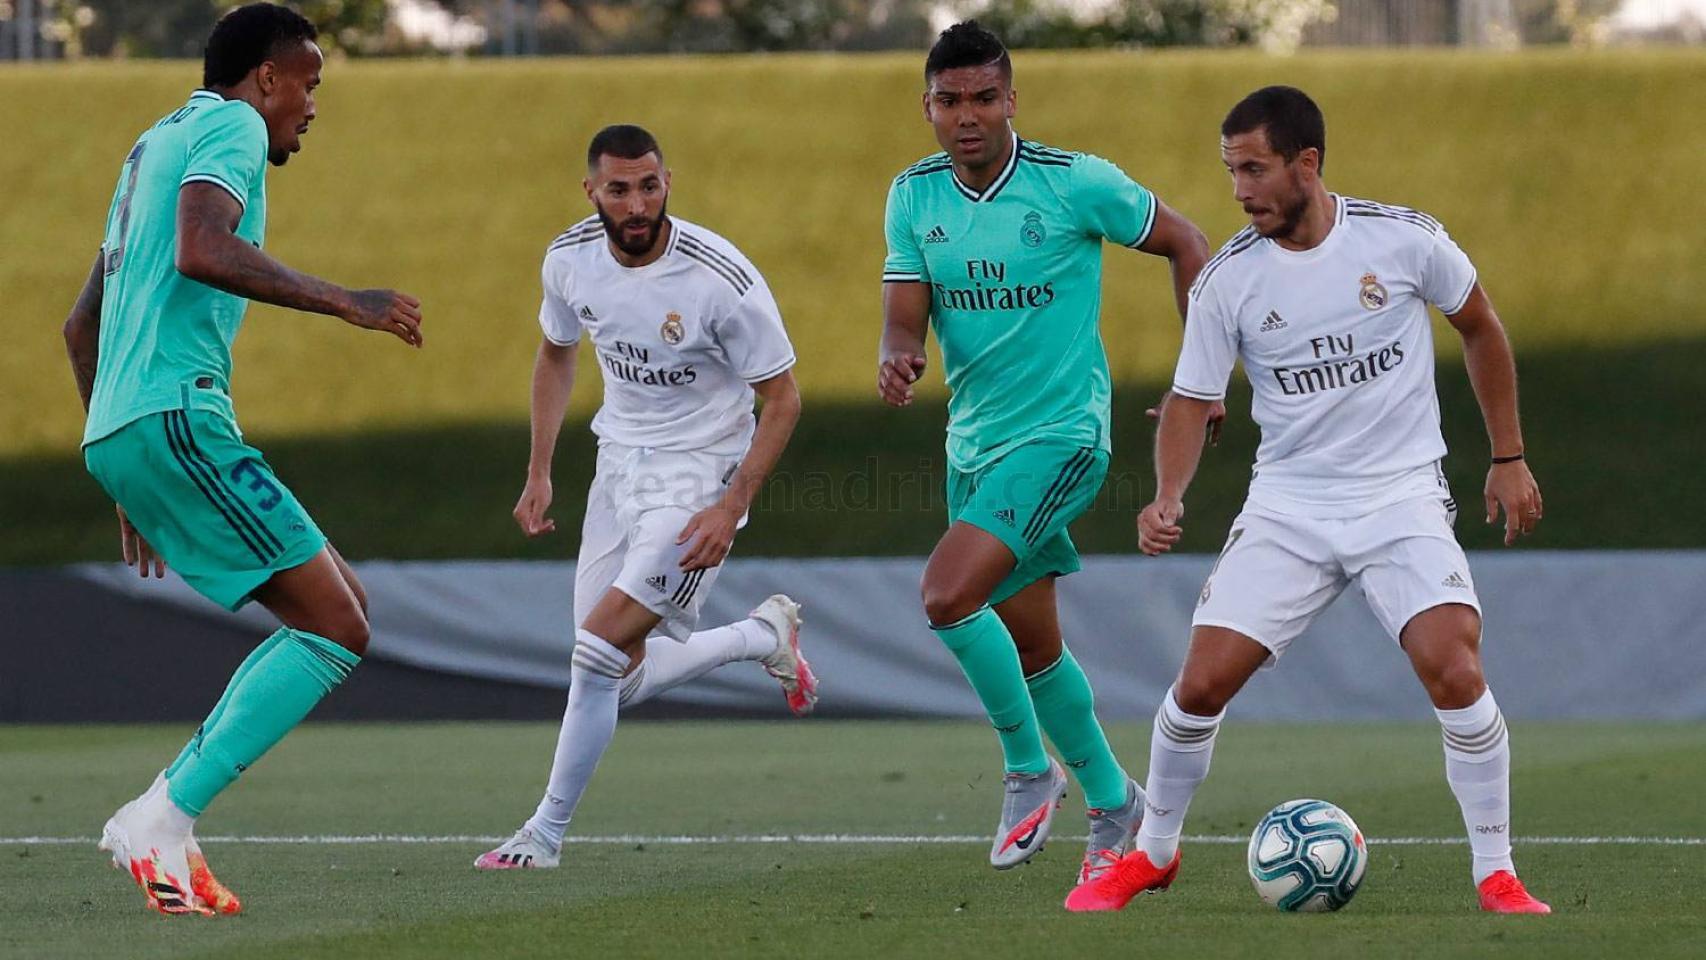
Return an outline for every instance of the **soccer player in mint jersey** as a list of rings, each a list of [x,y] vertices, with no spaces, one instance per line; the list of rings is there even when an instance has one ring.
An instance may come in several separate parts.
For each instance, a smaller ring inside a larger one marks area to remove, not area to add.
[[[100,846],[142,887],[148,907],[165,914],[237,912],[240,902],[213,878],[193,838],[192,823],[221,792],[308,714],[357,665],[369,638],[363,589],[302,506],[237,429],[230,397],[231,347],[250,299],[340,318],[358,327],[387,332],[416,347],[421,344],[419,301],[391,290],[349,290],[287,268],[261,251],[266,219],[265,166],[285,164],[311,123],[322,62],[313,25],[284,7],[257,3],[230,12],[215,26],[206,47],[203,88],[139,136],[123,163],[99,254],[64,328],[68,351],[87,417],[83,446],[88,469],[117,504],[123,557],[145,577],[162,576],[168,564],[202,595],[231,610],[257,600],[284,624],[243,662],[199,730],[150,788],[107,821]]]
[[[1250,225],[1221,249],[1193,286],[1185,340],[1156,441],[1157,498],[1139,514],[1140,549],[1151,556],[1168,551],[1179,539],[1184,494],[1199,460],[1196,442],[1212,403],[1222,397],[1235,361],[1241,358],[1253,389],[1253,414],[1262,436],[1247,501],[1200,596],[1185,664],[1155,717],[1148,778],[1150,807],[1133,852],[1067,901],[1071,910],[1119,910],[1137,893],[1165,889],[1178,873],[1184,816],[1208,766],[1224,708],[1259,667],[1278,659],[1319,613],[1353,582],[1411,662],[1442,724],[1447,779],[1462,811],[1481,908],[1496,913],[1549,913],[1517,878],[1510,847],[1509,741],[1504,720],[1482,674],[1480,609],[1467,561],[1451,530],[1457,509],[1439,467],[1446,450],[1440,429],[1428,306],[1439,308],[1462,339],[1465,363],[1489,433],[1491,462],[1483,493],[1488,523],[1504,511],[1507,546],[1531,531],[1543,512],[1540,491],[1523,458],[1514,361],[1505,332],[1470,262],[1437,220],[1412,209],[1334,195],[1322,183],[1326,126],[1317,105],[1297,88],[1268,86],[1237,103],[1221,125],[1221,154]]]
[[[1091,686],[1060,636],[1054,580],[1081,567],[1066,527],[1090,505],[1104,479],[1109,458],[1110,375],[1099,331],[1102,245],[1109,241],[1170,260],[1178,303],[1209,253],[1201,232],[1106,160],[1023,140],[1011,128],[1016,104],[1010,58],[998,38],[971,20],[944,30],[926,60],[923,110],[943,150],[897,176],[887,198],[884,314],[877,388],[887,403],[905,407],[925,366],[925,327],[934,325],[951,394],[947,443],[950,527],[927,561],[921,597],[931,627],[959,662],[997,731],[1005,763],[1004,802],[990,860],[1000,870],[1025,862],[1043,845],[1067,783],[1064,771],[1044,750],[1045,733],[1077,777],[1090,810],[1090,837],[1079,883],[1098,875],[1126,850],[1141,818],[1143,793],[1115,759],[1094,713]]]

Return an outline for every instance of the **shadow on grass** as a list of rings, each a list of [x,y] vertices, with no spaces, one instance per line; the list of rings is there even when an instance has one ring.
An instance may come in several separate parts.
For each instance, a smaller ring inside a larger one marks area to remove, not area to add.
[[[1683,340],[1623,348],[1524,353],[1520,358],[1528,455],[1546,495],[1547,520],[1532,545],[1549,548],[1685,548],[1706,546],[1706,514],[1677,508],[1695,497],[1696,454],[1702,445],[1697,371],[1706,368],[1706,340]],[[584,421],[567,424],[557,457],[556,535],[528,542],[508,517],[520,488],[527,456],[528,424],[518,420],[308,437],[260,437],[254,441],[348,557],[398,559],[572,557],[592,461],[593,441]],[[944,527],[942,439],[946,414],[939,403],[898,412],[872,403],[810,403],[802,424],[737,546],[740,556],[901,555],[928,553]],[[0,515],[4,520],[0,565],[43,565],[117,557],[111,507],[76,455],[0,459]],[[1114,461],[1099,501],[1072,529],[1086,553],[1133,550],[1134,515],[1154,490],[1149,455],[1153,431],[1142,414],[1163,386],[1138,382],[1116,390]],[[1238,374],[1225,439],[1207,454],[1190,495],[1184,550],[1215,552],[1243,496],[1258,436],[1248,417],[1248,389]],[[1497,547],[1500,536],[1478,516],[1488,445],[1462,363],[1443,359],[1438,376],[1451,482],[1463,509],[1458,534],[1469,548]]]

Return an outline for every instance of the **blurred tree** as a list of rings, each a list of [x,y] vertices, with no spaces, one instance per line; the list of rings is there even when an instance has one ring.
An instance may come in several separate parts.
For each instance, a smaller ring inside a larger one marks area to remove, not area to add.
[[[1512,0],[1518,27],[1523,43],[1529,44],[1567,43],[1588,44],[1598,42],[1603,24],[1622,6],[1623,0]]]
[[[1119,46],[1217,46],[1259,44],[1269,49],[1294,50],[1304,27],[1317,19],[1333,15],[1331,0],[991,0],[975,0],[953,6],[958,14],[977,17],[1013,47],[1069,48]]]
[[[53,11],[72,51],[91,56],[171,57],[200,58],[209,31],[222,13],[241,4],[225,0],[56,0]],[[329,51],[372,52],[384,45],[389,11],[387,0],[298,0],[289,4],[313,21],[321,32],[320,45]]]

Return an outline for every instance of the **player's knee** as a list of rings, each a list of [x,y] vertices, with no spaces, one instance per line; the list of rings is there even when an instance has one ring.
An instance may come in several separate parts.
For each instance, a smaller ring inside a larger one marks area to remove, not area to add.
[[[1230,685],[1208,676],[1185,674],[1176,679],[1173,692],[1174,698],[1179,708],[1187,714],[1206,717],[1219,715],[1226,707],[1235,691]]]
[[[1479,658],[1468,654],[1452,658],[1432,671],[1423,681],[1432,702],[1440,709],[1460,709],[1474,704],[1487,689]]]
[[[357,656],[364,656],[370,640],[370,626],[363,609],[353,606],[328,620],[317,633],[344,648]]]
[[[922,601],[928,621],[938,626],[954,623],[969,616],[982,606],[987,598],[976,596],[974,592],[961,586],[940,584],[926,576],[921,588]]]

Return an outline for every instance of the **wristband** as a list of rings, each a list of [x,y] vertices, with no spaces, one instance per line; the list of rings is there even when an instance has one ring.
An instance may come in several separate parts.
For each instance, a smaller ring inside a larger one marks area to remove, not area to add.
[[[1502,457],[1495,457],[1491,458],[1491,462],[1496,465],[1522,461],[1525,459],[1523,452],[1514,455]]]

